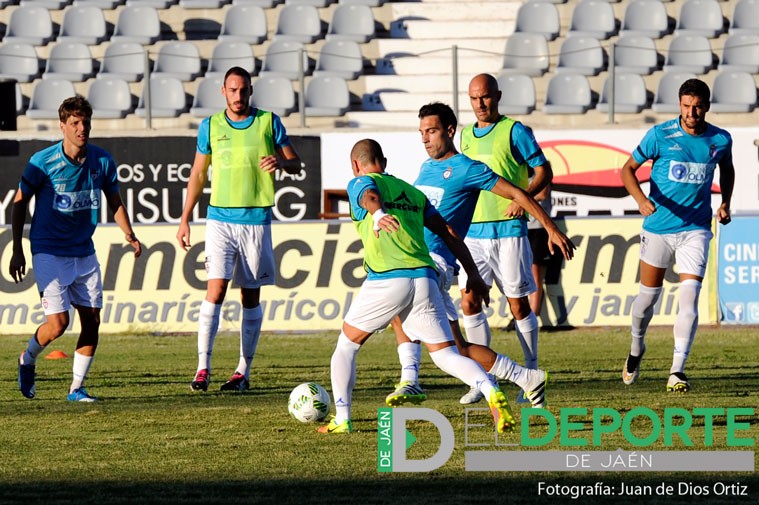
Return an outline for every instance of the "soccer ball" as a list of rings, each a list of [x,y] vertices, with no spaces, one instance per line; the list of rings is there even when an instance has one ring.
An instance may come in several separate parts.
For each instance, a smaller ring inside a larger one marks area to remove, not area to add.
[[[304,423],[310,423],[322,420],[329,414],[331,400],[327,391],[319,384],[311,382],[301,384],[294,388],[289,396],[288,409],[289,413],[297,420]]]

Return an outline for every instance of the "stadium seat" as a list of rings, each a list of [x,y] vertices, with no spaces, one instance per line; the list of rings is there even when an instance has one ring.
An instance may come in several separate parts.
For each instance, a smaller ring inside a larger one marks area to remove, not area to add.
[[[360,47],[356,42],[348,40],[328,40],[322,47],[318,56],[315,69],[313,73],[314,76],[323,76],[330,75],[340,77],[347,80],[353,80],[359,77],[363,71],[363,59]]]
[[[179,79],[172,77],[151,77],[149,89],[150,90],[151,112],[152,117],[157,118],[173,118],[179,116],[187,110],[187,102],[185,92],[182,83]],[[143,83],[143,90],[137,108],[135,112],[137,116],[144,117],[148,116],[147,105],[147,98],[148,86]]]
[[[580,114],[584,113],[592,107],[592,95],[589,83],[587,77],[577,74],[557,74],[549,80],[543,111],[548,114]]]
[[[281,117],[285,117],[296,110],[296,99],[292,84],[289,79],[278,76],[272,77],[261,77],[253,83],[253,92],[251,102],[254,107],[273,112]]]
[[[60,32],[57,38],[57,42],[78,42],[90,45],[95,45],[105,40],[107,35],[105,18],[101,8],[93,5],[77,5],[68,8],[64,13],[63,20],[61,26]]]
[[[648,106],[648,95],[643,78],[640,74],[619,72],[615,73],[614,86],[614,111],[621,113],[638,113]],[[610,101],[610,77],[607,77],[604,82],[597,109],[602,112],[608,112]]]
[[[16,81],[14,88],[15,88],[15,102],[16,108],[15,106],[16,115],[18,116],[24,113],[27,107],[26,98],[23,94],[21,89],[21,85]]]
[[[285,5],[306,5],[321,8],[325,7],[332,3],[335,0],[285,0]]]
[[[0,45],[0,78],[12,79],[25,83],[33,81],[36,77],[40,75],[40,63],[34,46],[30,44],[13,42]]]
[[[304,50],[303,44],[299,42],[274,40],[267,48],[263,61],[260,77],[283,77],[290,80],[295,80],[299,78],[300,74],[300,70],[298,58],[302,53],[302,66],[304,75],[308,75],[310,71],[309,59]]]
[[[74,0],[74,6],[95,6],[100,8],[104,10],[112,10],[119,6],[124,4],[126,0]]]
[[[59,42],[54,45],[51,50],[48,58],[45,71],[42,75],[43,79],[56,78],[64,79],[75,82],[81,82],[86,80],[94,75],[93,62],[92,55],[88,46],[80,42]]]
[[[204,78],[199,84],[190,109],[190,113],[194,116],[203,118],[216,113],[226,108],[226,100],[221,91],[223,86],[223,74]]]
[[[211,77],[223,77],[228,69],[234,66],[238,66],[245,69],[253,76],[257,74],[257,65],[251,45],[245,42],[229,41],[220,41],[214,47],[205,76],[206,78]]]
[[[223,41],[230,41],[245,42],[249,44],[259,44],[267,39],[267,24],[266,15],[261,7],[253,5],[233,5],[226,13],[218,40]]]
[[[737,72],[730,71],[726,72],[720,72],[716,77],[713,84],[712,89],[710,112],[742,113],[751,112],[755,109],[757,102],[757,89],[753,76],[746,72]]]
[[[715,38],[725,31],[725,25],[721,8],[717,0],[687,0],[681,7],[677,23],[676,34],[690,35],[700,35],[709,38]]]
[[[689,72],[697,74],[704,74],[714,67],[714,59],[709,41],[706,37],[699,35],[675,35],[670,42],[665,63],[663,69],[668,72]]]
[[[229,2],[229,0],[179,0],[179,6],[185,9],[218,9]]]
[[[556,73],[572,73],[593,76],[598,74],[606,67],[605,54],[598,39],[592,37],[576,35],[571,35],[566,38],[561,45]]]
[[[118,119],[123,118],[132,111],[133,105],[133,100],[129,85],[126,80],[115,78],[97,79],[92,82],[88,91],[88,99],[93,109],[93,119]]]
[[[306,86],[305,103],[305,108],[306,116],[341,116],[350,110],[350,95],[346,81],[340,77],[334,76],[319,76],[311,79]]]
[[[636,73],[642,75],[649,75],[660,68],[660,58],[654,42],[650,37],[642,35],[627,34],[620,36],[615,46],[614,56],[615,62],[615,70],[624,73]]]
[[[582,0],[575,6],[573,11],[568,35],[579,35],[593,37],[602,40],[606,40],[617,32],[618,26],[612,6],[606,0]]]
[[[160,19],[156,9],[148,6],[126,6],[119,12],[113,36],[110,38],[111,42],[134,42],[145,45],[152,44],[159,40],[161,33]]]
[[[535,110],[536,104],[536,93],[534,83],[531,77],[523,74],[501,73],[497,78],[502,95],[498,105],[499,112],[504,115],[522,115],[529,114]]]
[[[568,2],[568,0],[526,0],[526,2],[546,3],[559,4],[564,4]]]
[[[759,34],[739,33],[728,36],[725,42],[722,59],[718,67],[720,71],[737,71],[748,72],[754,74],[759,73]]]
[[[174,77],[182,81],[191,81],[201,75],[201,64],[200,55],[197,47],[194,43],[187,41],[176,41],[164,44],[159,48],[155,63],[153,70],[153,76],[162,77]]]
[[[327,40],[349,40],[361,43],[367,42],[375,36],[375,21],[370,7],[365,5],[339,5],[333,13],[328,29],[326,37]]]
[[[537,33],[545,36],[547,40],[552,41],[558,37],[560,29],[560,20],[557,8],[552,3],[536,2],[521,4],[517,14],[515,28],[515,32]]]
[[[53,23],[49,12],[45,7],[29,6],[20,6],[11,13],[3,42],[6,43],[22,43],[37,46],[45,45],[53,39]]]
[[[253,5],[258,6],[264,8],[272,8],[279,4],[283,3],[284,0],[232,0],[232,5]]]
[[[730,34],[739,34],[746,33],[759,34],[759,0],[738,0],[734,8],[729,31]]]
[[[167,9],[171,6],[177,3],[178,0],[126,0],[126,6],[143,7],[149,7],[153,8],[157,10],[162,10]]]
[[[383,5],[385,0],[338,0],[338,5],[365,5],[371,7],[377,7]]]
[[[653,39],[660,38],[673,30],[666,9],[660,0],[636,0],[629,3],[625,10],[621,30],[621,34],[631,34],[647,36]]]
[[[316,7],[309,5],[285,5],[281,10],[279,14],[276,31],[274,36],[276,40],[287,41],[293,41],[305,44],[312,43],[322,37],[322,23]]]
[[[123,79],[129,82],[135,82],[141,80],[145,73],[147,61],[145,50],[142,45],[136,42],[112,42],[107,46],[97,78],[102,78],[115,77]]]
[[[515,32],[507,40],[504,52],[503,67],[502,72],[507,72],[528,75],[538,77],[546,73],[549,67],[549,60],[548,43],[544,35],[538,34]]]
[[[33,6],[55,11],[63,9],[66,6],[70,4],[72,0],[22,0],[18,3],[22,6]]]
[[[683,82],[692,78],[696,78],[695,74],[687,72],[669,72],[662,75],[658,84],[652,109],[657,112],[662,113],[679,113],[679,89]]]
[[[38,81],[34,87],[28,110],[24,114],[31,119],[59,119],[58,111],[59,107],[64,100],[76,94],[74,86],[70,81],[63,79],[44,79]]]

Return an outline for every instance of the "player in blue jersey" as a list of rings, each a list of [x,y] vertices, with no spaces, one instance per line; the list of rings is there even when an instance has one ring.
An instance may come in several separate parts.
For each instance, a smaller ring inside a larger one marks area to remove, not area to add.
[[[260,334],[263,316],[260,301],[260,286],[275,284],[275,265],[271,235],[272,208],[274,204],[274,174],[279,168],[294,174],[301,170],[302,164],[278,115],[249,106],[252,89],[249,72],[239,67],[232,67],[226,73],[221,91],[226,100],[226,109],[203,120],[198,130],[196,153],[187,187],[187,196],[176,238],[185,251],[191,247],[189,222],[208,178],[209,166],[213,166],[211,177],[211,198],[207,213],[205,252],[206,256],[207,290],[199,312],[198,349],[198,366],[190,389],[205,392],[210,384],[212,351],[219,324],[222,305],[231,278],[241,287],[242,317],[240,333],[241,344],[238,365],[229,380],[221,386],[221,391],[243,391],[249,389],[249,375]]]
[[[560,250],[567,258],[572,258],[574,245],[555,225],[535,200],[526,193],[495,173],[486,165],[457,152],[453,141],[457,125],[455,114],[449,106],[441,103],[430,103],[419,110],[421,139],[430,158],[423,163],[415,184],[428,198],[455,232],[460,236],[466,236],[481,192],[486,191],[516,201],[535,215],[538,220],[547,227],[547,248]],[[493,375],[516,383],[524,390],[535,408],[544,406],[545,371],[524,369],[505,356],[497,354],[486,346],[467,343],[460,332],[457,312],[449,293],[453,277],[460,272],[455,258],[439,236],[425,230],[425,240],[438,269],[438,281],[450,325],[461,353],[474,359]],[[400,382],[395,391],[385,399],[389,406],[397,406],[408,402],[419,403],[427,397],[418,383],[418,371],[421,351],[418,343],[410,341],[395,321],[393,325],[396,332],[399,357],[402,369]]]
[[[19,388],[25,397],[34,398],[36,391],[35,378],[36,360],[45,347],[64,333],[69,324],[69,311],[72,305],[76,308],[82,326],[73,360],[73,378],[67,397],[69,401],[91,402],[97,400],[83,387],[99,341],[100,310],[102,306],[102,279],[92,237],[100,218],[103,196],[126,240],[135,249],[135,256],[141,255],[141,244],[134,234],[128,215],[119,194],[116,164],[110,154],[96,146],[88,144],[91,127],[92,108],[84,97],[78,95],[63,101],[58,110],[63,140],[34,154],[25,168],[14,201],[12,216],[13,251],[10,263],[10,275],[18,284],[26,273],[26,261],[22,246],[23,230],[30,198],[36,197],[30,232],[33,269],[46,319],[38,328],[19,358],[18,375]]]
[[[348,194],[351,205],[351,215],[364,246],[364,261],[367,277],[346,316],[331,361],[332,392],[336,409],[335,418],[318,430],[323,433],[349,433],[353,429],[351,419],[352,392],[356,376],[356,357],[362,345],[374,332],[384,329],[394,317],[399,316],[406,333],[426,344],[433,362],[442,370],[479,389],[487,397],[499,432],[515,430],[515,422],[504,394],[476,362],[458,353],[448,324],[437,284],[435,267],[424,240],[425,227],[438,235],[470,275],[466,289],[475,290],[487,300],[488,294],[463,240],[452,231],[423,193],[404,181],[385,173],[386,161],[379,144],[370,138],[355,143],[350,156],[354,179],[348,184]]]
[[[718,166],[722,201],[716,212],[718,222],[724,225],[731,221],[730,206],[735,174],[732,157],[732,139],[728,132],[705,121],[710,105],[710,90],[702,80],[688,79],[679,88],[680,116],[651,128],[622,168],[621,177],[626,189],[638,204],[644,219],[640,242],[640,291],[632,306],[632,330],[631,349],[622,371],[623,382],[628,385],[635,383],[639,377],[641,360],[646,350],[644,338],[654,312],[654,307],[661,294],[666,269],[675,262],[678,267],[680,284],[677,316],[674,326],[674,354],[666,391],[684,393],[692,387],[683,370],[698,327],[698,302],[702,281],[706,270],[712,222],[711,189],[715,170]],[[634,172],[648,160],[653,160],[649,196],[644,194]]]

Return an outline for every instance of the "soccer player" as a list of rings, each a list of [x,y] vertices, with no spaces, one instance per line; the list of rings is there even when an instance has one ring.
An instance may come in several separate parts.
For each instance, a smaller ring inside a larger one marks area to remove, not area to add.
[[[100,310],[102,306],[102,277],[92,238],[99,220],[103,196],[126,240],[134,249],[135,258],[141,255],[142,246],[134,233],[127,213],[119,194],[116,164],[110,154],[97,146],[88,144],[91,127],[92,107],[84,97],[78,95],[64,100],[58,110],[63,140],[32,155],[23,173],[14,201],[12,216],[12,232],[13,246],[9,273],[17,284],[26,273],[26,260],[22,248],[23,229],[30,199],[35,196],[35,210],[32,217],[30,236],[33,269],[46,319],[37,329],[18,359],[18,381],[21,392],[26,398],[34,398],[36,391],[35,380],[36,360],[45,347],[64,333],[70,322],[69,309],[74,305],[82,325],[73,360],[73,378],[67,397],[68,401],[93,402],[97,400],[83,387],[99,341]]]
[[[621,177],[626,189],[635,200],[644,218],[640,241],[640,290],[632,306],[631,350],[622,371],[623,382],[628,385],[635,383],[640,375],[640,363],[646,349],[644,338],[662,290],[666,270],[674,261],[678,267],[680,284],[677,316],[674,326],[674,348],[672,365],[666,389],[671,392],[684,393],[690,390],[690,382],[683,371],[698,327],[698,300],[707,263],[712,221],[711,188],[716,166],[720,168],[721,203],[716,212],[718,222],[726,226],[731,220],[730,207],[735,175],[732,157],[732,139],[728,132],[705,121],[710,105],[710,90],[702,80],[688,78],[679,89],[680,116],[650,129],[622,168]],[[636,170],[648,160],[653,160],[649,196],[645,195],[635,175]]]
[[[523,207],[489,192],[482,192],[476,207],[472,223],[465,241],[474,258],[483,279],[490,285],[494,282],[507,299],[515,322],[515,328],[522,347],[527,368],[535,369],[538,365],[538,320],[530,307],[528,295],[536,290],[532,269],[532,255],[527,235],[527,222]],[[471,104],[477,122],[462,129],[461,150],[466,156],[485,163],[496,173],[534,197],[553,179],[551,169],[531,130],[521,123],[498,113],[498,105],[501,95],[496,78],[488,74],[480,74],[471,79],[468,90]],[[481,301],[474,292],[462,293],[463,322],[467,338],[470,342],[490,346],[491,334]],[[471,390],[460,399],[463,404],[475,403],[483,397],[475,390]],[[528,182],[528,168],[534,171],[534,178]],[[466,272],[458,281],[465,284]],[[521,392],[518,401],[523,401]]]
[[[470,274],[466,289],[476,290],[487,300],[486,288],[461,238],[450,232],[446,223],[422,192],[405,182],[385,173],[386,162],[379,144],[370,138],[355,143],[350,156],[354,178],[348,186],[351,215],[364,246],[364,261],[367,277],[347,314],[331,360],[331,381],[337,415],[327,424],[318,429],[323,433],[348,433],[352,431],[351,400],[356,373],[356,356],[362,345],[374,332],[385,328],[395,316],[399,316],[408,335],[425,343],[433,361],[440,369],[481,390],[488,398],[498,431],[513,431],[515,422],[504,394],[491,380],[479,364],[459,354],[454,344],[437,283],[435,266],[424,241],[424,226],[438,235]]]
[[[419,110],[421,139],[430,158],[423,163],[414,187],[423,192],[458,236],[466,236],[481,191],[490,191],[499,196],[517,201],[546,226],[546,250],[555,248],[571,259],[574,245],[555,225],[532,197],[495,173],[483,163],[471,159],[457,152],[453,141],[457,125],[455,114],[449,106],[441,103],[430,103]],[[506,356],[500,355],[483,345],[467,343],[460,332],[457,312],[449,292],[453,278],[459,271],[455,257],[440,237],[425,229],[425,240],[438,269],[438,282],[449,322],[459,352],[475,360],[493,375],[517,383],[536,407],[544,406],[546,374],[543,370],[528,370],[518,365]],[[419,344],[409,340],[395,320],[393,326],[398,344],[398,352],[402,367],[401,380],[395,391],[386,398],[388,406],[397,406],[408,402],[419,403],[427,397],[417,382],[421,350]]]
[[[226,109],[203,120],[198,130],[196,154],[187,187],[187,197],[176,237],[183,250],[191,247],[189,221],[207,180],[209,165],[213,166],[211,178],[211,198],[207,213],[205,250],[207,278],[207,291],[199,312],[198,349],[198,367],[190,388],[196,391],[206,391],[210,384],[212,351],[218,328],[221,310],[229,282],[234,277],[235,283],[241,287],[242,314],[239,363],[230,379],[221,386],[221,391],[243,391],[249,389],[249,375],[259,338],[263,316],[260,301],[261,286],[274,284],[275,267],[271,235],[272,207],[274,203],[274,172],[280,168],[292,174],[302,169],[301,162],[278,115],[249,106],[252,91],[250,74],[240,67],[232,67],[226,73],[221,91],[226,100]]]

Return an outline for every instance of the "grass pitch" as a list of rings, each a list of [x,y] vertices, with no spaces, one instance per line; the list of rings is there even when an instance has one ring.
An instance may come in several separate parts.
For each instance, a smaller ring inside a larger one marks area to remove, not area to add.
[[[217,390],[237,363],[239,337],[227,333],[217,337],[211,388],[208,393],[194,393],[188,388],[195,368],[196,336],[103,336],[86,387],[103,401],[93,404],[71,404],[65,401],[71,372],[71,359],[37,361],[37,398],[23,399],[16,384],[16,360],[29,336],[0,338],[0,420],[0,503],[38,504],[207,504],[396,503],[422,504],[473,503],[759,503],[759,481],[755,473],[573,472],[464,472],[464,409],[457,400],[467,387],[436,369],[425,352],[421,376],[430,398],[422,406],[438,410],[449,419],[456,433],[456,447],[448,463],[431,473],[383,474],[377,472],[377,411],[399,376],[393,336],[389,330],[371,338],[358,355],[358,376],[354,396],[354,435],[317,435],[314,425],[299,424],[286,413],[289,391],[300,382],[315,381],[330,389],[329,364],[337,334],[289,335],[264,333],[258,349],[249,393],[221,393]],[[540,364],[551,372],[548,394],[550,411],[571,407],[593,408],[610,407],[625,412],[640,405],[662,414],[664,407],[736,407],[759,408],[759,338],[755,328],[701,328],[687,367],[693,388],[690,394],[677,396],[664,392],[673,350],[670,327],[651,330],[639,384],[624,387],[619,376],[629,345],[628,330],[604,328],[541,333]],[[539,482],[567,487],[592,484],[655,486],[662,484],[691,489],[684,494],[643,498],[547,496],[538,492]],[[733,450],[725,445],[725,418],[715,421],[713,448],[703,448],[703,423],[689,430],[697,446],[664,448],[659,442],[647,450]],[[429,457],[436,449],[437,433],[425,422],[413,430],[419,442],[408,451],[409,458]],[[514,333],[495,332],[493,347],[521,361],[522,353]],[[618,433],[604,440],[604,446],[585,450],[635,450]],[[67,334],[49,347],[73,354],[74,336]],[[729,495],[714,488],[718,484],[746,486],[746,495]],[[759,440],[759,422],[756,415],[741,419],[752,424],[743,435]],[[508,384],[506,393],[512,402],[518,389]],[[557,439],[544,449],[561,450]]]

